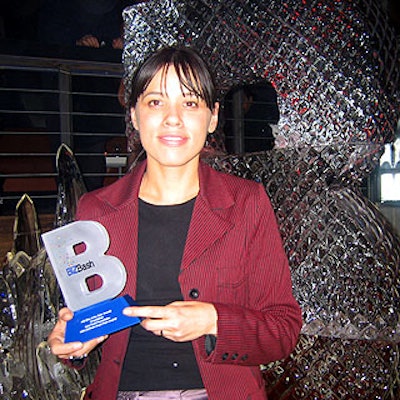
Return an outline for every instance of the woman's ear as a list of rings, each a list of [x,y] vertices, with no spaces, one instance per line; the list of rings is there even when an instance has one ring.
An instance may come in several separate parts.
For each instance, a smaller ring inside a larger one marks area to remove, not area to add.
[[[219,104],[217,101],[214,105],[214,109],[212,111],[211,119],[209,124],[208,133],[212,133],[216,130],[218,123],[219,108]]]
[[[135,108],[133,107],[132,106],[130,110],[130,114],[131,120],[133,125],[136,130],[140,130],[138,128],[137,119],[135,111]]]

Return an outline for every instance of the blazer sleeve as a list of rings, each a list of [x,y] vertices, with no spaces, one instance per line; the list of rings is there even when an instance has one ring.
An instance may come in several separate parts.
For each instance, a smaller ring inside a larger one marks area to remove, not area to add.
[[[200,345],[203,358],[209,362],[215,363],[245,365],[254,365],[266,363],[284,358],[292,352],[297,342],[302,323],[301,312],[300,308],[292,293],[292,282],[287,257],[284,251],[274,212],[268,197],[260,184],[258,193],[246,200],[243,219],[246,225],[244,241],[247,245],[246,256],[242,267],[246,269],[246,276],[248,287],[246,306],[222,303],[214,303],[218,316],[218,334],[213,353],[206,351],[206,337],[199,340],[205,342]]]

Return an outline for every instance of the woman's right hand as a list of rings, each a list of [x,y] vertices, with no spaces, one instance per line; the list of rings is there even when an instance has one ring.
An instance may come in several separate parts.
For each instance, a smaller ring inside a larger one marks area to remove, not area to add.
[[[47,341],[50,347],[52,353],[62,359],[69,359],[73,357],[83,357],[88,355],[97,345],[105,340],[109,336],[105,335],[85,342],[75,342],[65,343],[65,334],[67,322],[73,318],[73,312],[67,308],[62,308],[59,312],[58,320],[52,331],[48,337]]]

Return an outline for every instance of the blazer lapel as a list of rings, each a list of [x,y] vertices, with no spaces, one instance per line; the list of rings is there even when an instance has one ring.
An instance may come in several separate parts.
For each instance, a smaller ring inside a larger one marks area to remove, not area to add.
[[[184,269],[186,268],[209,247],[234,226],[228,221],[225,220],[208,208],[203,199],[199,198],[196,202],[185,247],[181,268]]]
[[[113,239],[113,243],[110,244],[110,254],[117,254],[127,271],[127,281],[121,296],[128,293],[134,297],[136,296],[137,257],[138,253],[138,204],[137,200],[131,202],[125,207],[118,210],[116,214],[109,214],[103,218],[105,225],[109,227],[110,235]],[[122,221],[117,225],[115,221]]]
[[[234,205],[234,202],[218,173],[206,165],[201,164],[199,169],[200,177],[200,191],[194,207],[193,213],[184,252],[181,266],[182,270],[186,268],[215,242],[229,231],[233,227],[233,223],[221,216],[221,211]]]
[[[120,295],[129,294],[135,297],[136,293],[136,288],[138,245],[138,195],[141,181],[147,162],[143,162],[132,171],[129,175],[124,177],[115,185],[110,186],[103,191],[103,201],[110,206],[110,211],[99,218],[99,222],[103,223],[107,228],[112,239],[109,250],[110,254],[118,256],[125,267],[127,271],[127,281],[124,290]]]

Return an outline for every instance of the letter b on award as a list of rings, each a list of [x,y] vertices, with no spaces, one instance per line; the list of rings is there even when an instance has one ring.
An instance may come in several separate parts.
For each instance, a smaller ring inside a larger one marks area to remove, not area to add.
[[[140,322],[138,318],[127,317],[122,314],[123,308],[135,304],[130,296],[125,296],[113,299],[123,290],[126,282],[126,271],[121,261],[116,257],[105,254],[109,245],[109,238],[107,230],[100,223],[92,221],[77,221],[43,234],[42,238],[48,255],[67,305],[74,313],[74,319],[68,322],[65,338],[65,342],[78,341],[84,341],[117,331]]]

